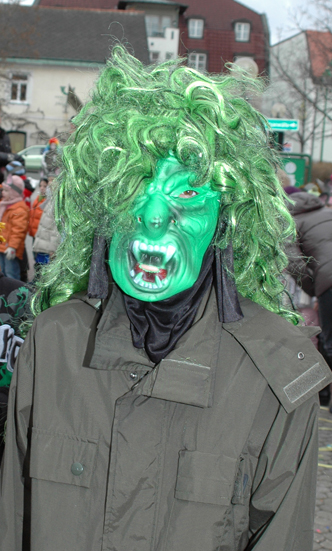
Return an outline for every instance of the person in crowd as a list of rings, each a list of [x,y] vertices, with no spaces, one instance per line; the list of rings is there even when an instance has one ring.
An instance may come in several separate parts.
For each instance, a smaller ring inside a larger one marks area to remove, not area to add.
[[[290,187],[284,189],[289,195],[293,202],[288,205],[296,223],[297,235],[297,242],[289,245],[288,250],[289,262],[288,271],[300,286],[308,295],[317,297],[318,301],[319,318],[322,331],[319,336],[319,350],[332,370],[332,210],[326,206],[316,195]],[[321,395],[328,393],[328,388]],[[332,413],[332,403],[330,407]]]
[[[23,258],[25,239],[28,230],[29,218],[29,208],[26,204],[23,198],[24,184],[23,180],[17,175],[9,175],[6,180],[2,185],[2,199],[0,203],[0,219],[5,225],[2,233],[5,241],[0,244],[0,263],[1,271],[8,277],[20,280],[21,271],[20,268],[20,262]]]
[[[26,172],[25,167],[23,163],[17,160],[13,160],[6,165],[6,170],[8,174],[20,176],[24,183],[23,197],[26,203],[29,208],[31,207],[31,196],[35,188],[32,182],[36,183],[36,181],[31,179],[26,176]]]
[[[49,186],[45,191],[47,195],[46,200],[40,204],[41,215],[33,246],[33,251],[35,259],[35,269],[38,274],[39,268],[48,263],[55,253],[60,243],[61,239],[59,232],[58,232],[54,216],[52,199]]]
[[[7,133],[1,126],[1,113],[0,116],[0,151],[6,153],[11,153],[11,147],[9,137]]]
[[[258,83],[244,76],[203,75],[176,60],[147,68],[117,45],[99,78],[91,100],[75,118],[76,129],[63,149],[63,167],[55,189],[55,213],[62,239],[54,259],[43,269],[32,304],[36,319],[20,351],[11,384],[4,459],[1,467],[0,544],[5,549],[40,551],[106,550],[165,551],[310,551],[312,547],[317,451],[318,391],[331,380],[331,371],[298,324],[299,314],[282,305],[280,274],[288,263],[282,244],[295,231],[276,172],[277,158],[269,146],[265,119],[244,99]]]
[[[44,176],[49,176],[52,174],[58,175],[59,171],[59,155],[60,153],[59,140],[55,137],[50,138],[46,147],[43,154],[42,164],[43,168]]]
[[[1,352],[0,361],[0,465],[4,449],[5,439],[5,430],[7,415],[8,396],[10,383],[12,376],[15,362],[20,347],[23,342],[22,324],[29,318],[30,312],[29,306],[31,295],[30,289],[22,282],[15,279],[7,277],[0,271],[0,348]]]
[[[33,203],[31,208],[28,232],[30,236],[35,237],[43,211],[41,207],[44,202],[45,202],[47,194],[48,182],[48,178],[44,177],[40,179],[39,186],[39,193]]]
[[[13,160],[5,166],[8,174],[17,175],[23,180],[24,186],[23,197],[30,210],[31,208],[31,196],[35,188],[37,181],[31,178],[27,178],[24,164],[20,161],[16,160]],[[23,281],[27,283],[28,279],[29,262],[27,252],[24,246],[23,258],[19,260],[20,264],[21,277],[19,278]]]
[[[6,160],[8,159],[7,154],[11,154],[11,147],[9,137],[5,130],[1,127],[1,112],[0,114],[0,154],[2,153]],[[0,165],[0,184],[3,182],[4,178],[4,165],[2,162]]]

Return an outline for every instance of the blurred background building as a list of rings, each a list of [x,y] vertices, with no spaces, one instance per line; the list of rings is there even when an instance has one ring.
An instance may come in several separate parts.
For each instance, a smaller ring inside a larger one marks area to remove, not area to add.
[[[219,72],[224,71],[226,62],[243,61],[253,64],[257,73],[269,74],[269,33],[266,17],[233,0],[188,0],[184,4],[171,0],[82,0],[36,0],[32,6],[0,4],[0,96],[3,127],[9,132],[13,151],[19,151],[28,146],[45,144],[48,138],[55,135],[64,141],[70,130],[70,119],[87,99],[93,82],[108,56],[115,40],[120,40],[144,63],[158,63],[181,55],[186,56],[188,65],[200,71]]]

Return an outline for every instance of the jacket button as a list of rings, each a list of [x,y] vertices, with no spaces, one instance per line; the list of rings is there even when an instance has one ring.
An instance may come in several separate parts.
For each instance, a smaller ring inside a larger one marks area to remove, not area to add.
[[[131,380],[136,381],[138,379],[138,375],[137,372],[131,372],[129,376]]]
[[[78,476],[82,474],[84,470],[84,468],[82,464],[78,462],[74,462],[71,467],[71,471],[73,475]]]
[[[305,358],[305,354],[303,352],[299,352],[298,355],[297,354],[299,360],[303,360]]]

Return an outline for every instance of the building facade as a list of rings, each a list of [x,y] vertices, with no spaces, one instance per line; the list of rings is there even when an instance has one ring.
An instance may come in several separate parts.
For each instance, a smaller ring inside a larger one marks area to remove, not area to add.
[[[85,7],[97,9],[139,10],[145,13],[150,56],[151,62],[161,62],[177,55],[186,56],[188,60],[188,65],[198,70],[219,73],[224,70],[226,62],[233,62],[242,57],[251,58],[257,65],[257,71],[261,74],[268,74],[269,68],[269,32],[267,20],[265,14],[260,14],[240,3],[233,0],[185,0],[184,4],[170,0],[35,0],[35,4],[40,6]]]
[[[45,144],[50,137],[55,136],[66,138],[70,127],[70,119],[89,98],[89,93],[110,52],[113,43],[126,37],[128,43],[142,63],[148,63],[149,59],[144,14],[134,11],[126,12],[94,10],[28,7],[0,4],[0,104],[3,128],[11,132],[12,139],[24,147],[36,144]]]

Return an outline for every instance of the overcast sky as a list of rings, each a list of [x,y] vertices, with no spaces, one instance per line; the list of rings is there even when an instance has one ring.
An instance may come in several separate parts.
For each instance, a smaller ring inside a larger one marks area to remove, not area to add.
[[[299,15],[300,12],[299,7],[304,7],[306,3],[306,0],[238,0],[243,4],[251,8],[260,13],[266,13],[271,35],[271,44],[274,44],[282,39],[296,34],[299,30],[296,26],[293,13]],[[303,28],[313,28],[308,21],[306,21],[302,18],[301,23]],[[307,0],[312,11],[312,0]]]
[[[298,11],[299,6],[303,6],[306,2],[306,0],[242,0],[239,2],[253,9],[259,13],[266,13],[271,33],[271,44],[274,44],[280,40],[294,34],[299,31],[295,27],[294,22],[291,17],[290,12]],[[29,5],[33,3],[33,0],[22,0],[22,4]],[[307,24],[305,28],[310,28],[310,24]],[[312,0],[308,0],[312,5]],[[214,0],[220,2],[221,0]]]

